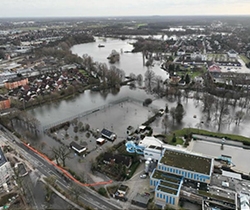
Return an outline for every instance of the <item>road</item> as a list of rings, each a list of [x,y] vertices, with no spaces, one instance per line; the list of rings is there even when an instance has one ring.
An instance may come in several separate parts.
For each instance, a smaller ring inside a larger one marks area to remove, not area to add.
[[[227,145],[232,146],[238,147],[246,149],[250,149],[250,146],[244,145],[243,146],[242,142],[230,140],[227,140],[223,138],[221,138],[206,136],[197,134],[193,134],[193,138],[195,138],[197,140],[201,140],[215,143]]]
[[[40,175],[48,176],[55,175],[57,179],[57,182],[64,191],[69,192],[70,192],[70,187],[73,183],[73,181],[61,174],[55,167],[35,153],[31,150],[26,147],[19,139],[3,128],[3,130],[0,130],[0,140],[4,141],[5,143],[9,145],[25,158],[31,165],[39,171]],[[102,210],[108,209],[106,210],[115,209],[122,209],[121,205],[112,203],[113,201],[109,199],[104,198],[94,191],[88,188],[89,187],[84,187],[79,185],[79,186],[81,190],[81,195],[79,196],[79,200],[85,204],[87,206],[89,206],[95,209],[104,209]]]

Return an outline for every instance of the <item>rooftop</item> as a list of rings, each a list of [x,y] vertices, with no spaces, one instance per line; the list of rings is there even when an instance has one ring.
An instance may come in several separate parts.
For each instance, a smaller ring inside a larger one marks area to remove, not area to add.
[[[162,147],[157,146],[153,145],[150,145],[148,148],[159,150],[164,150],[164,148]]]
[[[174,183],[179,184],[181,179],[181,176],[170,174],[166,172],[158,171],[160,170],[155,170],[153,174],[152,173],[152,178],[161,180]]]
[[[138,204],[143,204],[147,205],[150,199],[150,196],[144,195],[137,193],[135,197],[132,199],[132,203],[137,205]]]
[[[7,161],[1,148],[0,149],[0,167],[6,163]]]
[[[159,185],[158,185],[156,190],[165,192],[167,193],[176,195],[178,192],[179,187],[182,178],[179,176],[163,172],[156,170],[155,170],[152,176],[152,178],[155,178],[160,180],[160,181]]]
[[[4,101],[8,99],[7,97],[4,97],[0,95],[0,101]]]
[[[101,132],[103,135],[110,137],[113,135],[113,132],[110,131],[104,128]]]
[[[70,146],[71,146],[77,149],[78,150],[82,150],[84,147],[85,149],[85,147],[78,144],[74,141],[73,140],[70,144]]]
[[[176,151],[166,150],[164,154],[164,155],[160,161],[160,163],[174,167],[200,173],[209,175],[210,173],[211,166],[212,162],[212,159],[210,158],[200,156],[192,154]]]

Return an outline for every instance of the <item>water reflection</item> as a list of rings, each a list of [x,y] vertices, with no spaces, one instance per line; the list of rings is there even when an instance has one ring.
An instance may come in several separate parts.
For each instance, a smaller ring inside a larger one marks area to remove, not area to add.
[[[99,92],[91,91],[88,90],[81,94],[80,94],[73,98],[50,104],[43,105],[28,111],[40,121],[43,126],[69,118],[85,111],[91,110],[120,99],[129,96],[143,101],[146,98],[156,98],[141,89],[126,86],[121,88],[118,90],[107,90]],[[103,43],[103,39],[97,39],[97,42],[78,45],[71,48],[72,52],[81,56],[86,53],[93,57],[93,60],[103,63],[107,63],[107,57],[113,49],[120,51],[120,49],[131,51],[133,46],[127,43],[131,41],[125,41],[114,39],[109,39],[104,43],[105,47],[103,48],[98,48],[98,44]],[[181,124],[175,124],[171,125],[171,129],[178,129],[184,127],[193,127],[201,129],[208,129],[212,131],[216,131],[215,122],[205,123],[202,111],[202,102],[198,102],[194,99],[182,98],[182,103],[186,112],[186,113]],[[132,73],[136,75],[140,74],[144,75],[147,69],[143,64],[141,53],[131,54],[133,53],[123,53],[119,63],[114,65],[125,71],[126,75]],[[250,136],[250,129],[248,129],[249,123],[249,118],[246,118],[238,127],[235,124],[222,126],[221,132],[239,134],[247,136]],[[176,106],[177,104],[174,97],[173,98],[155,99],[152,105],[161,108],[165,108],[167,102],[169,109]],[[153,71],[164,78],[168,77],[165,71],[161,70],[159,64],[154,64]],[[141,80],[140,85],[144,84]],[[113,64],[108,64],[106,65],[110,66]],[[192,95],[191,91],[188,95]],[[202,120],[204,123],[200,124]]]

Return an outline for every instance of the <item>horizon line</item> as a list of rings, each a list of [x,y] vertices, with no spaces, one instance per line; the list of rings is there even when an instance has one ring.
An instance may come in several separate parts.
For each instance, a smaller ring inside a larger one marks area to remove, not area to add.
[[[205,14],[207,15],[201,14],[190,15],[186,14],[181,14],[179,15],[113,15],[105,16],[107,15],[99,16],[14,16],[0,17],[0,19],[15,18],[104,18],[127,17],[125,18],[132,17],[217,17],[236,17],[249,16],[250,18],[250,14]]]

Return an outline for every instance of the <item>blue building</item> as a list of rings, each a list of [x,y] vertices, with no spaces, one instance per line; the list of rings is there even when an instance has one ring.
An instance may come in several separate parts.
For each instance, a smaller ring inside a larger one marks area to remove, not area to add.
[[[178,175],[188,179],[209,184],[213,170],[213,159],[208,157],[200,156],[196,154],[171,150],[165,150],[164,154],[159,161],[157,167],[158,170],[172,174]]]
[[[180,191],[183,181],[183,177],[163,172],[156,169],[155,169],[150,178],[150,188],[153,188],[155,191],[155,204],[160,207],[165,207],[165,205],[169,205],[172,206],[177,207],[179,202]]]
[[[156,168],[153,172],[150,177],[150,187],[155,190],[155,204],[164,208],[166,204],[177,208],[179,202],[180,192],[181,187],[184,179],[192,180],[209,184],[210,182],[213,169],[213,159],[211,158],[200,156],[199,155],[187,152],[175,150],[168,150],[166,149],[163,154],[159,160]]]

